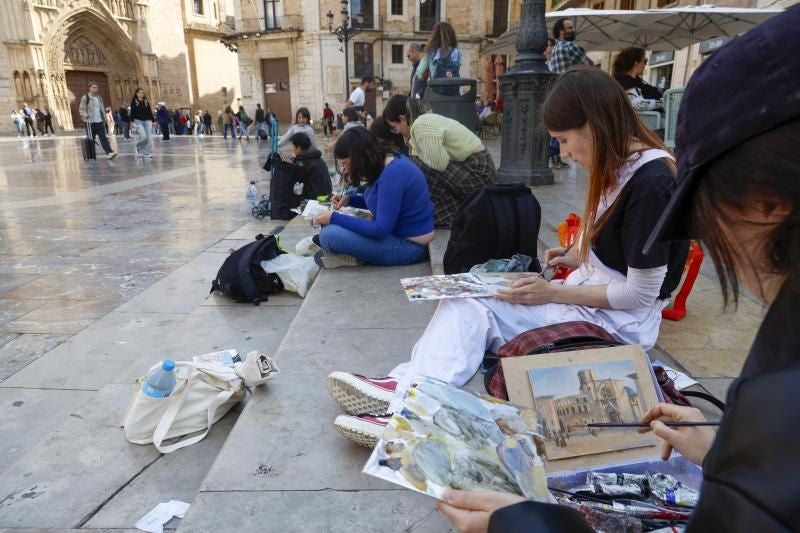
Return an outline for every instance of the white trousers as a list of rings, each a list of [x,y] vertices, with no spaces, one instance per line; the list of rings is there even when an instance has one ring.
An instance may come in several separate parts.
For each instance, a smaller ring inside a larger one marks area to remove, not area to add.
[[[389,410],[395,410],[400,397],[417,374],[436,378],[459,387],[464,385],[479,370],[485,351],[496,352],[501,346],[523,332],[539,327],[571,321],[584,320],[602,327],[621,342],[642,345],[645,350],[652,348],[657,338],[664,302],[657,302],[650,308],[629,311],[591,308],[563,304],[527,305],[507,303],[494,298],[442,299],[427,328],[412,350],[411,360],[394,368],[388,375],[399,380],[397,388],[398,394]]]

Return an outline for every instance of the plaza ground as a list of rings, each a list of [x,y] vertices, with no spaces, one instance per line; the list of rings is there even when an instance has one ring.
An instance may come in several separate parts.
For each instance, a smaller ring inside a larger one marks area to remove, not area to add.
[[[156,504],[173,498],[194,503],[180,529],[188,531],[248,530],[248,520],[268,520],[261,530],[354,530],[372,525],[385,531],[441,531],[447,527],[429,499],[369,478],[359,473],[368,451],[352,446],[334,432],[332,421],[338,411],[324,388],[324,376],[333,369],[382,373],[406,357],[428,320],[434,306],[405,302],[398,278],[432,272],[430,263],[395,269],[368,267],[323,272],[305,301],[287,292],[256,308],[209,294],[210,282],[229,250],[277,227],[278,223],[251,219],[243,196],[249,179],[265,180],[266,142],[224,140],[220,137],[175,137],[168,143],[155,142],[154,160],[136,159],[132,142],[120,142],[116,161],[82,162],[77,137],[60,136],[34,140],[0,139],[0,494],[0,530],[127,530]],[[163,457],[152,446],[128,445],[120,427],[133,382],[155,361],[167,357],[181,359],[223,348],[279,353],[282,376],[256,392],[237,424],[238,411],[222,419],[203,442]],[[722,313],[721,297],[708,261],[688,302],[689,315],[681,322],[663,322],[657,347],[650,352],[685,370],[720,399],[739,370],[764,311],[745,297],[736,313]],[[585,190],[585,174],[572,168],[557,173],[556,185],[533,189],[543,208],[541,246],[556,245],[555,227],[570,212],[580,212]],[[294,224],[283,233],[287,245],[310,229]],[[486,141],[499,164],[499,139]],[[341,301],[359,302],[355,311]]]

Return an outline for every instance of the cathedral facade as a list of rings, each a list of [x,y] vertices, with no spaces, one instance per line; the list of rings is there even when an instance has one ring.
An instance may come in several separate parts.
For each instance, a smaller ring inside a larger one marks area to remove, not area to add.
[[[26,104],[32,108],[49,109],[53,116],[56,129],[70,130],[81,126],[77,106],[90,81],[97,82],[105,104],[115,109],[128,104],[137,88],[142,87],[152,102],[164,101],[169,108],[186,110],[207,109],[216,111],[233,102],[239,95],[238,57],[220,42],[220,37],[230,32],[233,22],[232,0],[3,0],[0,4],[0,107],[6,115]],[[0,132],[12,132],[13,124],[7,120],[0,122]]]

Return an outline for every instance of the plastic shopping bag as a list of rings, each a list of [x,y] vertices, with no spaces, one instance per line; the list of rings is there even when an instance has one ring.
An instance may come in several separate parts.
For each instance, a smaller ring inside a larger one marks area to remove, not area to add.
[[[319,267],[315,262],[313,257],[305,257],[288,253],[282,254],[273,259],[261,262],[262,267],[266,273],[276,273],[283,283],[286,290],[296,292],[300,297],[304,297],[314,280],[319,271]]]

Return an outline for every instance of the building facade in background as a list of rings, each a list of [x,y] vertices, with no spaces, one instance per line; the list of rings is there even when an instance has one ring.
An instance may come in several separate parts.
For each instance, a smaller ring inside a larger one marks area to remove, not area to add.
[[[325,101],[338,111],[345,105],[350,90],[358,84],[362,76],[370,75],[380,79],[377,90],[369,94],[366,107],[379,114],[390,95],[408,92],[411,68],[404,49],[412,42],[423,44],[428,40],[432,26],[439,21],[448,21],[455,27],[462,56],[461,76],[484,80],[485,61],[481,58],[481,48],[507,29],[513,6],[520,0],[351,0],[347,5],[354,19],[359,14],[359,32],[348,44],[350,78],[345,81],[345,57],[342,44],[330,32],[326,13],[333,12],[333,27],[340,26],[342,3],[338,0],[236,0],[236,30],[225,38],[227,43],[238,50],[240,69],[241,101],[249,110],[259,103],[272,109],[283,123],[293,120],[294,111],[301,106],[310,108],[313,120],[320,119]]]
[[[220,42],[221,36],[230,32],[233,21],[233,0],[1,0],[0,5],[0,107],[7,114],[27,103],[31,108],[50,109],[57,128],[70,129],[82,126],[76,108],[90,81],[97,82],[104,102],[116,109],[121,105],[129,103],[136,88],[141,86],[153,103],[163,99],[169,107],[183,109],[221,109],[239,96],[238,58]],[[8,121],[1,121],[0,131],[12,131],[13,125]]]

